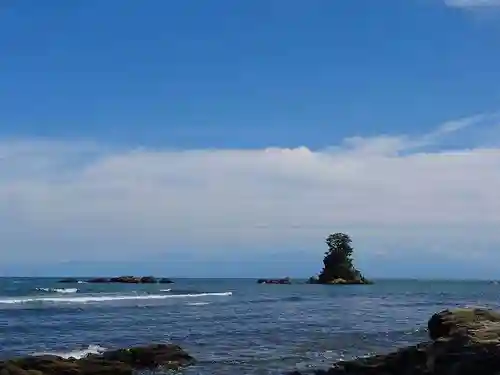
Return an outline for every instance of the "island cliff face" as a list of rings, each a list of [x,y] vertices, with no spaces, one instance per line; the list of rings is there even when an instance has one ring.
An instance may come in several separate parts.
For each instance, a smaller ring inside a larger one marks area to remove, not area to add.
[[[371,284],[371,282],[364,277],[359,270],[354,267],[352,259],[353,248],[351,246],[352,239],[347,234],[341,233],[335,233],[329,235],[326,240],[328,250],[325,254],[323,261],[324,266],[318,277],[313,277],[309,279],[309,283],[318,284],[336,284],[340,285],[355,284]]]

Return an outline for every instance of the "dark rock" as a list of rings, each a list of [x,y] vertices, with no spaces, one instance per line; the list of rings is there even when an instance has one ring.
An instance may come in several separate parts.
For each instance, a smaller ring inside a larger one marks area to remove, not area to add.
[[[368,281],[363,279],[357,278],[345,279],[341,278],[338,278],[334,279],[323,282],[323,284],[334,285],[363,285],[370,284],[372,283]]]
[[[110,281],[110,279],[106,278],[94,278],[86,281],[89,283],[109,283]]]
[[[314,374],[333,375],[500,375],[500,313],[484,309],[458,309],[443,311],[432,316],[428,323],[429,333],[432,341],[427,342],[401,349],[385,355],[380,355],[335,363],[330,369],[313,371]],[[297,370],[289,375],[302,375]]]
[[[486,309],[476,308],[462,308],[464,309],[445,310],[435,314],[431,317],[428,323],[428,329],[431,340],[436,340],[440,338],[471,334],[471,332],[476,332],[477,330],[484,331],[486,327],[497,327],[497,322],[500,323],[500,313]],[[500,329],[500,324],[498,326]]]
[[[134,368],[141,369],[147,368],[152,369],[160,366],[164,368],[177,368],[181,366],[186,366],[194,363],[194,358],[177,345],[156,344],[145,347],[138,347],[108,352],[103,354],[102,357],[109,361],[116,361],[128,364]]]
[[[162,283],[166,284],[174,282],[169,279],[164,278],[160,279],[156,279],[155,277],[151,276],[135,277],[137,276],[118,276],[120,277],[104,278],[96,278],[88,280],[89,283],[115,283],[134,284],[147,283],[145,284]]]
[[[132,375],[135,370],[163,368],[164,369],[174,369],[193,364],[195,360],[177,345],[155,344],[144,347],[138,347],[107,352],[101,355],[93,355],[80,359],[65,359],[55,356],[43,356],[27,357],[0,362],[0,375]]]
[[[159,283],[164,284],[169,284],[174,283],[171,279],[165,278],[161,278],[159,281]]]
[[[353,250],[351,246],[352,239],[347,234],[341,233],[335,233],[329,235],[326,239],[328,250],[325,254],[323,261],[324,267],[317,277],[311,277],[308,282],[310,284],[345,285],[349,285],[356,284],[360,285],[373,283],[363,277],[360,271],[354,267],[352,258]]]
[[[110,279],[110,282],[113,283],[121,283],[136,284],[140,283],[140,279],[139,277],[131,276],[121,276],[119,277],[114,277]]]
[[[65,278],[58,281],[60,283],[78,283],[79,281],[78,279],[74,278]]]
[[[259,284],[291,284],[291,279],[289,278],[284,278],[282,279],[258,279],[257,282]]]
[[[79,375],[132,375],[134,372],[134,368],[130,364],[118,361],[111,361],[100,358],[85,358],[77,361],[79,368]]]
[[[158,281],[155,277],[151,276],[145,276],[140,278],[140,283],[145,283],[150,284],[157,283]]]

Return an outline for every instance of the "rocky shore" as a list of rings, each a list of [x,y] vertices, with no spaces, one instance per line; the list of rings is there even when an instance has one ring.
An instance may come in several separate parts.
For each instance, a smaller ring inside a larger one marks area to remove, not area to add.
[[[81,359],[65,359],[60,357],[47,355],[18,358],[0,362],[0,375],[131,375],[138,370],[175,370],[194,363],[195,359],[178,346],[169,344],[155,344],[147,346],[110,351],[100,355],[91,355]]]
[[[480,308],[476,309],[467,309],[445,310],[432,316],[428,322],[429,341],[401,349],[385,355],[380,355],[336,363],[329,369],[307,372],[317,375],[500,375],[500,313]],[[307,374],[295,371],[288,375],[303,375]]]
[[[113,283],[136,284],[156,284],[154,283],[169,284],[174,282],[167,278],[158,278],[151,276],[144,276],[140,277],[134,276],[120,276],[116,277],[107,278],[103,277],[81,280],[74,278],[67,278],[59,280],[59,283],[78,283],[82,281],[88,283]]]
[[[308,374],[323,375],[500,375],[500,313],[484,309],[466,309],[445,310],[433,315],[428,322],[429,341],[400,349],[390,353],[334,363],[330,368],[313,370],[305,372],[293,371],[287,375],[304,375]],[[175,370],[196,363],[194,358],[178,346],[170,344],[154,344],[149,346],[115,350],[96,355],[90,355],[81,359],[67,359],[51,355],[23,357],[0,362],[0,375],[131,375],[138,370]]]

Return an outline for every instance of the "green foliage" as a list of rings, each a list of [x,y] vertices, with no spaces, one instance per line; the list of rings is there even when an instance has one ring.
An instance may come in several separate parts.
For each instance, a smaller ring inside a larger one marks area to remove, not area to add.
[[[327,283],[337,279],[343,279],[347,281],[365,281],[364,277],[361,274],[353,265],[352,257],[353,251],[351,244],[352,240],[347,234],[340,233],[329,234],[325,241],[328,247],[323,261],[324,267],[318,278],[319,283]]]

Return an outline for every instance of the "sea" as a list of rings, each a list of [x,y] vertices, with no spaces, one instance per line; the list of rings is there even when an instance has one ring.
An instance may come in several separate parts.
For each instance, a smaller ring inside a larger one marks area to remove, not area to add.
[[[309,285],[298,279],[294,285],[260,285],[253,279],[174,279],[175,284],[130,285],[118,284],[60,284],[56,278],[0,278],[0,359],[31,355],[50,354],[77,358],[111,349],[156,343],[174,343],[180,345],[199,361],[196,365],[180,371],[183,375],[267,374],[281,374],[297,369],[306,373],[314,368],[326,368],[334,362],[377,353],[382,353],[427,340],[426,323],[433,313],[448,308],[470,306],[500,308],[500,284],[482,281],[446,281],[376,280],[374,285],[331,286]]]

